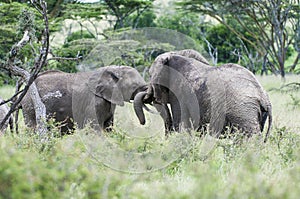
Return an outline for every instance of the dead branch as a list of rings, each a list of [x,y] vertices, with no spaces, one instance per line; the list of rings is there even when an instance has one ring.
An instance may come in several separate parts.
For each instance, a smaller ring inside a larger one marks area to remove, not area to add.
[[[78,56],[73,58],[61,57],[52,57],[48,59],[47,60],[47,61],[52,60],[58,60],[73,61],[78,61],[82,59],[84,57],[80,56]]]
[[[26,83],[25,87],[13,104],[12,104],[8,113],[0,124],[0,129],[4,124],[5,122],[10,116],[18,107],[19,104],[27,92],[28,91],[30,96],[32,99],[36,115],[37,125],[37,133],[42,136],[46,135],[47,131],[47,127],[45,123],[46,119],[46,110],[45,106],[42,102],[35,84],[34,81],[44,65],[46,64],[49,47],[49,33],[47,11],[47,6],[45,1],[41,0],[37,1],[31,0],[31,4],[41,13],[43,18],[45,27],[43,33],[42,46],[40,50],[40,53],[35,60],[32,73],[30,73],[24,69],[17,66],[15,63],[16,58],[20,49],[26,45],[30,40],[30,35],[28,31],[29,30],[25,30],[22,38],[17,44],[13,46],[10,52],[8,59],[4,65],[4,67],[14,75],[22,78]]]

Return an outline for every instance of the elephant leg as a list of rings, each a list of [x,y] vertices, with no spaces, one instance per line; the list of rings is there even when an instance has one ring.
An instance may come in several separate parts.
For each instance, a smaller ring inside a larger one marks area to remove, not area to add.
[[[170,96],[170,100],[168,101],[170,101],[171,109],[173,120],[173,127],[175,131],[179,131],[180,127],[181,119],[181,113],[180,104],[178,100],[177,100],[175,96]]]
[[[32,107],[32,109],[29,107],[24,107],[24,104],[22,109],[24,110],[22,110],[23,112],[24,121],[26,125],[27,126],[31,128],[35,129],[37,125],[36,123],[36,119],[34,118],[36,118],[34,109]]]
[[[246,136],[247,137],[251,137],[253,134],[262,135],[261,131],[261,127],[260,118],[257,114],[250,111],[247,112],[247,113],[234,117],[230,118],[230,122],[233,128],[234,126],[241,134]]]
[[[190,111],[187,106],[184,102],[182,102],[180,108],[181,108],[180,112],[181,112],[180,124],[179,128],[180,126],[180,132],[186,131],[189,132],[192,130],[192,118],[190,114]]]
[[[247,122],[246,124],[242,124],[245,125],[241,128],[246,129],[245,132],[248,137],[250,137],[254,134],[262,136],[261,125],[259,121],[249,121],[251,122]]]
[[[213,108],[212,109],[209,125],[210,134],[213,136],[218,137],[221,135],[224,130],[225,126],[227,123],[226,114],[224,110],[220,111],[221,110],[217,110]]]
[[[160,114],[161,117],[163,118],[165,127],[165,134],[167,137],[169,133],[173,130],[172,127],[172,119],[170,111],[167,105],[168,104],[162,104],[154,103],[153,105]]]
[[[113,124],[113,117],[115,109],[115,105],[113,105],[108,101],[102,98],[97,97],[95,104],[96,114],[97,119],[100,131],[108,129],[108,131],[110,131],[109,126],[110,128]]]
[[[112,104],[110,104],[111,108],[110,107],[110,112],[111,114],[108,118],[104,123],[104,127],[105,131],[111,132],[112,130],[112,129],[114,122],[114,116],[115,108],[116,106]]]
[[[104,123],[104,130],[108,132],[111,132],[112,130],[113,123],[114,117],[112,114]]]

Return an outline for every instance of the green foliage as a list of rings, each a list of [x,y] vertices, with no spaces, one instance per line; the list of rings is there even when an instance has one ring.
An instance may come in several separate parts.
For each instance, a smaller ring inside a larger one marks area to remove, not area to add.
[[[95,46],[90,52],[84,59],[82,63],[83,67],[88,67],[89,69],[93,69],[104,66],[111,65],[124,65],[131,66],[137,69],[142,72],[145,66],[149,66],[152,59],[150,56],[148,60],[145,56],[147,49],[143,49],[141,43],[135,40],[123,40],[115,39],[117,40],[103,41],[98,41]]]
[[[262,144],[260,137],[253,137],[244,142],[238,144],[227,140],[220,140],[209,156],[203,159],[201,155],[201,148],[202,138],[197,138],[194,147],[183,156],[166,167],[152,173],[133,174],[116,171],[103,165],[92,156],[90,151],[86,148],[87,140],[95,142],[88,128],[77,132],[73,135],[62,137],[49,137],[49,142],[41,144],[38,136],[32,134],[6,135],[0,141],[0,193],[2,198],[50,198],[54,197],[59,198],[63,197],[86,198],[120,197],[126,195],[131,198],[146,198],[151,195],[155,198],[198,198],[202,197],[209,198],[239,198],[247,196],[253,198],[293,198],[300,193],[298,189],[294,189],[290,185],[300,180],[299,169],[295,166],[300,159],[300,136],[291,132],[286,128],[282,127],[274,130],[267,144]],[[117,132],[113,131],[105,136],[124,150],[141,153],[158,149],[168,141],[163,139],[133,140],[124,135],[121,131]],[[115,158],[115,162],[120,161]],[[274,183],[280,181],[280,184]]]
[[[290,110],[286,109],[286,101],[289,97],[289,93],[269,92],[273,107],[273,128],[267,143],[263,143],[263,139],[259,134],[249,138],[242,138],[237,135],[233,138],[218,139],[213,149],[208,155],[203,155],[203,146],[204,138],[199,136],[193,137],[189,143],[191,147],[175,159],[157,170],[140,174],[127,172],[131,167],[120,171],[99,160],[99,156],[95,156],[95,151],[110,159],[110,164],[146,164],[132,159],[135,154],[152,154],[160,156],[159,152],[175,138],[179,136],[185,136],[191,139],[191,135],[174,133],[165,139],[162,124],[157,115],[149,114],[150,119],[148,125],[152,128],[142,127],[132,123],[138,120],[131,120],[134,115],[131,103],[124,107],[117,107],[115,121],[116,125],[112,132],[106,132],[101,136],[97,136],[89,126],[81,130],[77,129],[73,135],[60,136],[55,126],[50,123],[50,133],[48,137],[48,142],[41,142],[40,138],[20,123],[20,134],[6,134],[1,137],[0,142],[0,198],[120,198],[124,197],[133,198],[206,198],[210,199],[271,198],[299,198],[300,190],[295,187],[300,182],[300,141],[298,121],[299,109]],[[105,139],[109,141],[108,146],[117,146],[123,151],[129,152],[122,160],[115,158],[113,150],[103,150],[101,142]],[[267,77],[258,77],[265,89],[280,85],[281,81],[277,77],[269,76]],[[1,87],[0,94],[13,92],[13,87]],[[298,80],[298,76],[288,77],[287,81]],[[158,162],[151,159],[150,164],[160,166]],[[173,151],[177,150],[183,144],[179,143]],[[94,144],[94,150],[90,150],[90,144]],[[172,158],[165,154],[165,159]],[[132,134],[135,129],[137,134]]]
[[[114,26],[114,30],[122,28],[124,28],[125,22],[132,14],[136,14],[137,17],[139,17],[141,13],[145,11],[150,9],[152,6],[152,2],[155,0],[129,0],[131,1],[125,0],[101,0],[100,3],[104,5],[108,12],[107,14],[108,14],[112,15],[116,17],[116,20]]]
[[[85,30],[81,31],[74,32],[68,36],[67,35],[66,42],[66,43],[81,39],[95,38],[94,35],[93,35],[87,31],[83,31]]]
[[[71,19],[75,18],[88,19],[93,18],[99,20],[101,20],[104,13],[104,9],[103,5],[95,3],[92,4],[86,3],[72,2],[74,3],[64,3],[61,11],[64,19]]]
[[[300,107],[300,98],[299,98],[292,94],[290,94],[291,100],[292,100],[291,104],[294,108],[299,107]]]
[[[15,81],[10,77],[7,71],[3,70],[0,69],[0,86],[4,86],[2,85],[7,84],[13,85]]]
[[[297,36],[299,28],[299,2],[292,0],[285,0],[273,1],[269,0],[251,1],[231,1],[229,2],[225,0],[189,0],[187,1],[180,1],[179,5],[184,9],[202,14],[208,15],[229,28],[229,29],[246,43],[256,50],[256,51],[262,60],[267,53],[269,61],[273,64],[273,69],[280,71],[281,76],[284,77],[285,73],[285,67],[286,51],[293,43],[294,37],[297,43]],[[228,23],[228,17],[235,19],[235,23]],[[243,27],[243,29],[236,29],[236,23]],[[251,35],[252,40],[248,39],[246,34]],[[288,38],[287,35],[291,35]]]
[[[242,40],[241,40],[231,31],[224,25],[222,24],[218,24],[208,28],[206,34],[206,38],[211,44],[214,48],[217,48],[218,52],[218,60],[223,63],[237,63],[239,58],[238,56],[233,54],[234,50],[235,51],[241,54],[241,56],[248,56],[248,52],[252,54],[255,54],[255,49],[248,44],[242,43]],[[246,30],[244,30],[244,34],[249,40],[253,39],[249,36],[247,36],[247,34]],[[238,25],[236,25],[236,29],[239,29],[239,31],[242,31],[242,27]],[[208,51],[208,49],[207,45],[204,45],[206,50]],[[234,20],[233,22],[230,23],[234,23]]]
[[[37,47],[34,43],[35,39],[38,39],[40,35],[36,34],[41,32],[41,26],[42,22],[40,16],[34,8],[30,7],[26,4],[14,2],[11,3],[0,3],[0,25],[1,23],[0,30],[1,34],[0,35],[0,47],[1,45],[0,54],[0,61],[4,62],[13,45],[17,43],[23,36],[25,30],[29,31],[30,37],[31,35],[32,46]],[[23,48],[19,54],[18,59],[19,59],[19,63],[23,63],[34,58],[33,48],[28,45]],[[0,71],[0,86],[4,83],[12,83],[13,81],[9,76],[9,74],[1,68]]]
[[[192,48],[201,51],[201,46],[191,38],[185,35],[172,30],[156,28],[143,28],[141,29],[124,29],[117,31],[107,31],[104,33],[108,36],[108,40],[100,40],[95,43],[96,44],[92,51],[84,58],[79,67],[86,67],[90,69],[94,69],[102,66],[113,65],[125,65],[133,67],[145,75],[145,72],[152,63],[155,58],[160,54],[168,51],[184,49],[185,48]]]
[[[124,23],[124,27],[140,28],[147,27],[156,27],[156,23],[155,22],[156,16],[153,10],[147,10],[139,15],[137,14],[133,14],[128,17],[125,21]]]
[[[4,59],[7,54],[10,50],[13,45],[23,36],[23,32],[20,32],[23,28],[31,26],[31,31],[33,28],[34,24],[33,24],[35,20],[33,19],[34,17],[30,14],[28,13],[35,13],[32,8],[31,8],[25,4],[26,5],[19,3],[13,2],[15,3],[1,3],[0,6],[0,25],[1,23],[0,30],[1,34],[0,35],[0,43],[1,47],[0,52],[0,59]],[[18,22],[20,18],[22,21]],[[19,29],[19,32],[16,30]],[[23,11],[23,15],[21,14]],[[26,13],[27,17],[25,15]],[[25,19],[27,18],[28,20]],[[20,25],[22,26],[17,26]]]
[[[199,40],[201,37],[201,32],[202,32],[206,29],[207,25],[199,16],[193,13],[189,13],[179,12],[178,13],[169,15],[164,15],[160,17],[157,21],[158,27],[171,29],[182,33],[189,36],[194,39]]]
[[[71,58],[82,57],[84,60],[86,57],[94,47],[96,44],[96,39],[90,39],[94,37],[90,34],[86,32],[75,32],[67,38],[67,42],[60,48],[56,49],[53,51],[55,55],[55,56],[65,58]],[[49,63],[48,68],[49,69],[57,69],[66,72],[77,72],[77,68],[76,67],[82,60],[82,59],[77,61],[71,60],[66,60],[62,59],[60,60],[53,60]],[[81,38],[85,38],[86,39],[81,39]]]

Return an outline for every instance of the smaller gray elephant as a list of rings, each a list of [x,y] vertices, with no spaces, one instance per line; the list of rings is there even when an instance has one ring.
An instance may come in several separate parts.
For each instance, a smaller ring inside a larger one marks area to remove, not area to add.
[[[4,104],[0,105],[0,122],[2,122],[6,115],[9,111],[9,108],[7,104]],[[4,125],[0,131],[1,132],[5,132],[6,129],[9,123],[10,126],[10,129],[12,132],[13,128],[13,118],[11,115],[8,120],[9,121],[6,121]],[[4,102],[2,101],[4,100],[0,98],[0,103]]]
[[[83,128],[86,124],[90,123],[93,128],[101,131],[104,130],[110,130],[113,125],[114,115],[116,105],[123,106],[125,101],[126,102],[133,100],[136,93],[147,90],[146,83],[137,70],[128,66],[106,66],[90,72],[67,73],[59,71],[48,71],[40,74],[35,81],[37,88],[42,100],[46,107],[46,111],[47,115],[54,118],[58,122],[62,123],[61,132],[67,132],[74,129],[74,121],[78,126],[79,128]],[[36,124],[35,115],[35,111],[30,96],[26,94],[22,102],[22,106],[24,118],[26,125],[35,128]]]

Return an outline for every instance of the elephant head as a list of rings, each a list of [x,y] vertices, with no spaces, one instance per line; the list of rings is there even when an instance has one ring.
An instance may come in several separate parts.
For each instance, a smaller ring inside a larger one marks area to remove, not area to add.
[[[192,64],[194,59],[203,64],[203,68],[209,67],[208,62],[201,54],[194,50],[186,49],[188,50],[177,51],[165,53],[157,57],[151,66],[149,71],[151,79],[146,92],[139,93],[135,98],[134,103],[135,112],[141,124],[145,124],[145,118],[143,110],[143,103],[154,103],[162,105],[164,113],[169,113],[168,106],[167,108],[166,104],[171,102],[172,107],[172,113],[174,109],[174,111],[179,112],[180,106],[179,107],[180,101],[185,100],[180,98],[182,96],[190,96],[190,92],[189,89],[179,89],[179,87],[186,87],[191,85],[182,74],[184,74],[186,67],[181,66],[187,66]],[[176,125],[179,115],[172,118],[170,114],[162,114],[166,116],[165,121],[165,126],[170,129],[170,125],[166,125],[166,121],[169,121],[168,124],[174,123]],[[174,126],[175,130],[179,127]],[[176,82],[172,81],[176,79]]]
[[[146,122],[145,117],[142,106],[143,107],[149,112],[152,112],[143,104],[145,103],[155,101],[153,100],[155,99],[146,98],[146,96],[153,96],[153,90],[151,86],[149,86],[147,91],[140,92],[135,96],[134,101],[134,108],[136,115],[137,115],[140,122],[140,124],[144,125]],[[173,130],[172,123],[173,125],[172,117],[169,109],[167,105],[155,102],[153,104],[153,105],[156,109],[162,118],[163,118],[165,126],[165,131],[166,135],[171,131]]]
[[[95,95],[104,99],[114,104],[122,106],[124,105],[124,102],[128,102],[134,99],[134,97],[138,92],[145,91],[147,87],[145,81],[140,75],[137,70],[127,66],[107,66],[109,67],[104,67],[97,71],[92,74],[89,78],[88,84],[89,88]]]

